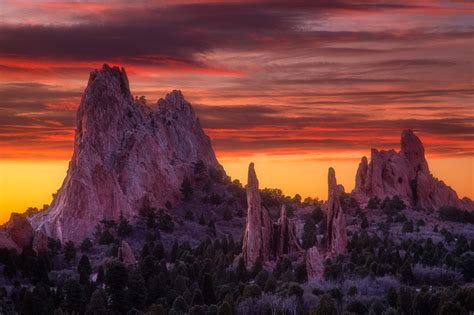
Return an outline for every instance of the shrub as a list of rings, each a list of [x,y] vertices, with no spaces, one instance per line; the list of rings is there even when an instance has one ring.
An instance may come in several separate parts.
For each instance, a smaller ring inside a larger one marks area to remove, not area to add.
[[[474,212],[459,209],[459,208],[449,206],[447,207],[442,207],[439,209],[439,213],[440,219],[447,221],[459,222],[468,223],[474,224]]]
[[[414,230],[413,222],[411,221],[407,221],[403,224],[402,231],[404,233],[412,233]]]

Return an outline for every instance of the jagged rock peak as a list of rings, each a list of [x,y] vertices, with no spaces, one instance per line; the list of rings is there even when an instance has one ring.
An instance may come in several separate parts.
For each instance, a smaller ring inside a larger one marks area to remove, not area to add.
[[[401,151],[407,158],[410,163],[413,167],[422,167],[427,168],[427,164],[425,158],[424,147],[420,139],[416,136],[412,130],[408,129],[409,130],[403,130],[401,137]]]
[[[352,193],[355,198],[362,204],[367,203],[371,197],[377,197],[383,200],[384,198],[397,196],[401,198],[407,206],[411,206],[425,208],[438,209],[444,206],[453,206],[464,209],[470,210],[474,210],[474,202],[467,198],[460,200],[454,190],[443,182],[433,177],[429,169],[428,164],[425,158],[425,151],[421,141],[412,130],[404,130],[401,135],[401,148],[399,152],[392,150],[385,151],[371,150],[371,161],[367,165],[367,161],[363,158],[359,166],[356,176],[355,182],[355,187]]]
[[[208,169],[224,170],[216,158],[209,139],[202,129],[190,103],[185,100],[181,92],[173,91],[158,103],[157,110],[150,112],[140,102],[133,99],[125,70],[105,65],[100,69],[92,72],[76,115],[76,130],[73,156],[70,162],[66,178],[48,210],[31,219],[34,229],[43,231],[47,236],[57,238],[63,241],[71,240],[79,242],[90,234],[98,222],[105,219],[110,220],[118,219],[121,215],[132,220],[141,207],[162,207],[168,201],[172,203],[179,199],[180,195],[179,189],[184,177],[193,177],[194,162],[202,161]]]
[[[328,171],[328,189],[327,214],[327,230],[328,250],[331,255],[335,256],[345,253],[347,248],[347,236],[345,215],[341,206],[340,197],[344,190],[343,185],[337,185],[336,175],[334,170],[331,166]]]
[[[122,67],[120,68],[116,66],[112,67],[105,63],[100,70],[96,69],[91,72],[89,79],[88,86],[93,86],[101,84],[107,84],[107,88],[114,88],[119,91],[125,95],[131,94],[130,90],[128,77],[124,68]]]
[[[270,260],[272,248],[273,224],[268,212],[261,204],[261,199],[258,187],[259,185],[253,163],[250,163],[248,173],[248,181],[246,189],[247,193],[247,201],[248,207],[242,249],[244,261],[247,266],[252,266],[259,256],[263,263]]]

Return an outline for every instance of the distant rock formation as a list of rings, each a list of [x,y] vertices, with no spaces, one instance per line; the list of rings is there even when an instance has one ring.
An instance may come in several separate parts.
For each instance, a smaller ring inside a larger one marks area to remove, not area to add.
[[[124,240],[122,240],[121,245],[119,248],[118,253],[118,259],[126,265],[132,265],[137,263],[137,261],[133,253],[133,251],[129,244]]]
[[[366,203],[370,197],[377,197],[381,199],[398,195],[407,205],[427,208],[438,209],[443,206],[454,206],[463,209],[474,210],[474,202],[466,198],[461,200],[453,189],[432,176],[425,158],[424,149],[423,145],[419,138],[410,130],[403,130],[401,137],[401,149],[398,153],[394,150],[385,151],[371,150],[371,159],[370,164],[364,156],[359,165],[355,181],[355,188],[352,193],[360,203]]]
[[[17,252],[21,252],[26,246],[32,246],[35,251],[39,251],[46,250],[48,245],[48,239],[43,238],[40,232],[35,232],[32,227],[27,217],[21,214],[16,213],[12,213],[8,222],[3,225],[0,229],[0,248],[7,248],[16,250]]]
[[[261,199],[259,191],[259,183],[254,168],[254,164],[250,163],[248,171],[247,196],[247,201],[248,205],[246,222],[244,234],[242,251],[245,264],[248,266],[253,266],[258,256],[264,263],[270,260],[272,244],[272,230],[273,224],[267,209],[264,208],[261,204]]]
[[[337,185],[337,182],[334,169],[331,167],[328,172],[328,190],[327,213],[327,236],[328,252],[334,256],[345,253],[347,249],[347,236],[345,215],[342,208],[340,198],[343,191],[344,193],[344,187],[341,185]]]
[[[283,205],[280,212],[280,216],[277,222],[273,223],[267,209],[262,206],[258,182],[253,163],[250,163],[248,172],[247,195],[247,202],[248,206],[246,222],[242,247],[244,261],[247,266],[253,266],[258,256],[263,262],[267,262],[273,259],[277,259],[284,255],[302,251],[296,232],[296,227],[294,222],[288,218],[286,207]]]
[[[218,169],[223,171],[216,158],[209,139],[204,133],[190,104],[184,98],[180,91],[173,91],[158,101],[156,110],[151,110],[140,102],[135,102],[130,91],[128,79],[125,70],[104,65],[101,70],[92,71],[77,112],[74,151],[67,174],[49,209],[35,216],[31,221],[36,230],[40,230],[48,236],[64,241],[68,240],[79,241],[91,233],[99,221],[119,218],[121,214],[128,219],[134,216],[141,207],[161,207],[168,201],[173,202],[180,196],[179,188],[184,178],[192,175],[193,163],[202,160],[208,169]]]
[[[8,222],[6,223],[5,228],[6,232],[17,246],[22,249],[26,246],[31,245],[34,235],[34,231],[30,223],[26,217],[20,214],[16,213],[12,213],[10,218]]]
[[[308,280],[317,280],[322,279],[322,278],[324,274],[324,263],[323,265],[324,258],[319,252],[317,246],[312,246],[314,247],[309,248],[306,252],[305,260]]]
[[[296,227],[293,221],[288,218],[287,213],[286,207],[287,206],[283,205],[280,212],[280,216],[274,230],[275,230],[275,244],[277,245],[276,250],[276,257],[280,257],[283,255],[288,254],[293,252],[297,252],[302,250],[296,232]]]

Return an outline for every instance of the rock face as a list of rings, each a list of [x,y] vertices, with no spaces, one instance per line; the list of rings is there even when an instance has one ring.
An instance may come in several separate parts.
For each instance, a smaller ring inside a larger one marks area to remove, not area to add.
[[[32,223],[35,229],[43,231],[46,235],[62,240],[80,241],[89,234],[100,220],[117,219],[122,213],[127,219],[138,213],[139,208],[148,206],[161,207],[168,201],[172,202],[179,198],[179,188],[184,178],[193,173],[193,164],[201,159],[208,168],[223,170],[217,161],[209,139],[204,133],[190,104],[184,98],[180,91],[173,91],[158,101],[156,109],[152,110],[139,102],[135,102],[130,91],[128,79],[124,69],[114,68],[104,65],[102,69],[92,72],[77,112],[74,151],[66,177],[49,209],[33,218]]]
[[[258,256],[264,262],[279,258],[283,255],[301,251],[302,250],[296,232],[296,227],[294,222],[288,218],[286,208],[283,204],[281,209],[280,216],[277,222],[273,223],[268,211],[261,204],[261,199],[259,191],[259,183],[254,168],[254,164],[250,162],[248,175],[247,194],[247,201],[248,205],[246,222],[242,247],[244,261],[247,266],[253,266]]]
[[[328,176],[328,191],[327,214],[327,236],[328,252],[333,256],[346,253],[347,247],[347,236],[345,215],[341,206],[340,197],[345,188],[341,185],[337,185],[337,182],[334,169],[329,167]]]
[[[306,267],[308,278],[308,280],[318,280],[323,278],[324,272],[323,257],[319,252],[316,246],[309,248],[306,252],[305,260],[306,262]]]
[[[453,206],[464,209],[474,210],[474,203],[467,198],[460,200],[453,189],[432,176],[425,158],[423,145],[419,138],[410,130],[403,130],[401,138],[401,150],[397,152],[393,150],[385,151],[371,150],[371,160],[369,164],[367,158],[363,156],[356,175],[356,183],[353,194],[361,203],[365,203],[371,197],[377,197],[381,199],[397,195],[408,205],[426,208],[438,209],[443,206]]]
[[[48,237],[43,232],[39,231],[37,231],[34,236],[32,244],[33,248],[36,252],[40,252],[48,250]]]
[[[22,249],[26,246],[31,246],[34,235],[34,231],[30,223],[26,217],[20,214],[16,213],[12,213],[10,218],[8,222],[6,223],[5,228],[6,233],[19,248]]]
[[[259,183],[254,168],[254,164],[250,162],[248,173],[248,181],[246,190],[247,194],[247,201],[248,205],[246,222],[244,234],[242,251],[245,264],[251,267],[259,256],[263,263],[270,260],[272,245],[272,228],[273,224],[268,212],[261,204],[261,199],[259,191]]]
[[[296,232],[296,227],[293,221],[289,220],[287,216],[287,210],[284,204],[281,209],[280,216],[277,223],[275,227],[275,235],[276,253],[276,257],[279,257],[283,255],[302,250]]]
[[[126,241],[122,240],[121,245],[119,248],[118,255],[119,260],[125,264],[126,265],[132,265],[137,263],[137,261],[130,246]]]

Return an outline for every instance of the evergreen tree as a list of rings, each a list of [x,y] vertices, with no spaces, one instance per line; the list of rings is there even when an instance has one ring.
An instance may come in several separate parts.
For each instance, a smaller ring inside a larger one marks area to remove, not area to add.
[[[127,285],[128,281],[128,273],[126,267],[122,263],[118,262],[111,262],[107,267],[105,275],[105,280],[104,282],[108,299],[109,309],[112,312],[116,314],[122,314],[126,313],[129,307],[129,304],[126,299],[126,294],[125,289]]]
[[[189,200],[191,197],[193,193],[193,189],[191,183],[188,178],[184,178],[180,188],[180,191],[183,196],[183,200]]]
[[[338,314],[335,302],[331,296],[326,294],[325,294],[321,296],[318,306],[309,313],[312,315],[336,315]]]
[[[85,238],[81,243],[79,247],[79,248],[81,251],[82,252],[88,252],[92,249],[93,245],[92,241],[88,238]]]
[[[87,306],[86,315],[99,315],[106,314],[107,310],[105,300],[105,294],[103,290],[101,289],[96,289],[92,295],[89,303]]]
[[[315,239],[316,233],[316,229],[314,220],[311,217],[307,218],[304,224],[302,240],[302,248],[307,249],[315,245],[316,237]]]
[[[202,284],[202,292],[204,300],[204,302],[208,305],[215,303],[214,287],[211,275],[209,273],[205,273],[203,277]]]
[[[131,303],[133,308],[140,310],[144,310],[146,301],[146,290],[145,281],[141,274],[138,270],[134,270],[130,275],[128,281],[128,299]]]
[[[85,301],[83,288],[78,281],[74,280],[69,280],[64,284],[63,291],[63,307],[67,312],[72,313],[82,313],[83,311]]]
[[[128,220],[121,214],[119,220],[117,231],[117,234],[121,237],[126,237],[132,234],[133,229]]]
[[[69,241],[65,244],[64,251],[64,258],[67,263],[69,263],[76,258],[76,250],[74,242],[70,241]]]

